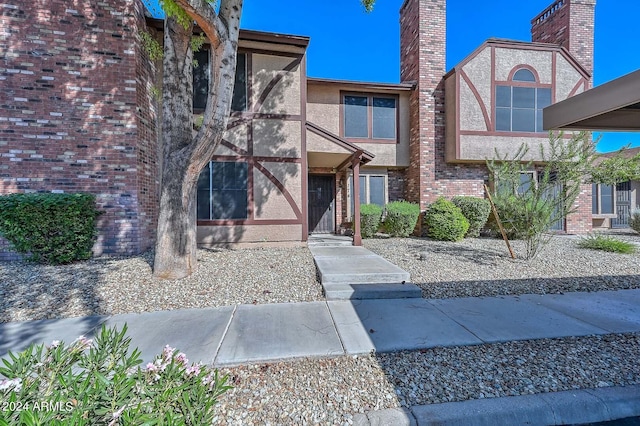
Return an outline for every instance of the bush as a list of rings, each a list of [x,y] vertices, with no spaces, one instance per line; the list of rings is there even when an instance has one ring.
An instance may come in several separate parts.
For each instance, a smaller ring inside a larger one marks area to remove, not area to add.
[[[382,208],[375,204],[365,204],[360,206],[361,232],[361,236],[364,238],[369,238],[373,236],[379,230],[382,214]]]
[[[462,239],[466,233],[469,227],[469,221],[465,218],[460,209],[451,202],[441,197],[429,206],[425,213],[424,224],[427,229],[427,236],[436,240],[451,241],[458,241]]]
[[[418,204],[411,203],[404,201],[395,201],[386,205],[386,217],[384,223],[385,232],[395,237],[406,237],[410,235],[415,228],[420,212],[420,208]]]
[[[465,217],[469,222],[469,228],[465,236],[466,237],[478,237],[488,218],[491,210],[491,206],[488,200],[481,198],[466,196],[457,196],[452,199],[453,204],[457,206]]]
[[[556,216],[553,205],[545,201],[526,194],[522,195],[508,195],[503,194],[494,196],[493,200],[497,211],[508,238],[514,240],[527,240],[548,231],[550,226],[553,222],[552,218]],[[487,222],[487,226],[495,236],[501,237],[501,233],[494,216],[492,214]]]
[[[635,232],[640,233],[640,210],[635,209],[631,214],[629,221],[629,225]]]
[[[94,341],[81,336],[69,345],[59,341],[53,341],[50,346],[32,345],[17,355],[10,352],[0,372],[6,379],[0,381],[0,396],[6,409],[0,410],[0,424],[43,425],[71,425],[169,424],[196,425],[212,424],[216,399],[230,388],[226,383],[227,377],[218,377],[218,372],[200,364],[189,364],[186,355],[168,346],[154,361],[141,368],[140,350],[135,349],[129,353],[130,338],[126,338],[126,324],[121,331],[103,326]]]
[[[630,254],[636,252],[636,246],[632,243],[614,238],[610,236],[598,235],[589,235],[589,236],[582,238],[578,244],[580,248],[584,248],[624,254]]]
[[[17,252],[29,256],[30,260],[41,263],[62,264],[90,258],[96,232],[96,220],[100,213],[95,209],[95,196],[87,194],[60,194],[45,193],[41,194],[13,194],[0,196],[0,234],[9,241]]]

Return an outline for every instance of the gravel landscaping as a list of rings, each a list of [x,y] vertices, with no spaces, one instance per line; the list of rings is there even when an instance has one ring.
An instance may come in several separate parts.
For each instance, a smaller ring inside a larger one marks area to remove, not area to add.
[[[625,255],[578,248],[579,237],[555,236],[533,260],[511,259],[504,240],[491,238],[470,238],[455,243],[416,238],[381,238],[364,240],[364,246],[410,273],[412,282],[421,287],[424,298],[442,298],[529,294],[538,294],[640,288],[640,248],[635,254]],[[619,232],[615,234],[631,241],[640,243],[637,235]],[[517,255],[523,252],[523,241],[511,241],[512,246]]]
[[[92,315],[106,315],[135,312],[212,307],[239,304],[296,302],[324,300],[321,287],[317,280],[312,256],[307,248],[237,249],[198,250],[199,269],[192,276],[178,281],[155,280],[151,274],[152,254],[120,259],[116,258],[100,258],[64,266],[44,266],[21,262],[0,262],[0,322],[19,321]]]
[[[222,398],[218,409],[220,425],[289,424],[350,424],[353,414],[380,409],[494,397],[510,396],[567,390],[640,384],[640,364],[636,362],[640,354],[640,334],[627,334],[558,339],[549,339],[463,347],[439,348],[409,352],[255,365],[224,369],[236,387]]]

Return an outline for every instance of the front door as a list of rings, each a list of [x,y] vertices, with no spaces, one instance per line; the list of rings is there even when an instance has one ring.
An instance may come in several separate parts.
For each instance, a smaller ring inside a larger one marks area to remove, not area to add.
[[[616,186],[616,211],[617,217],[613,219],[611,224],[613,228],[625,228],[629,227],[629,222],[631,210],[631,192],[630,181],[619,183]]]
[[[308,199],[309,233],[334,233],[335,229],[334,220],[335,216],[334,212],[335,208],[334,203],[335,198],[334,194],[334,176],[316,175],[309,175],[308,180]]]

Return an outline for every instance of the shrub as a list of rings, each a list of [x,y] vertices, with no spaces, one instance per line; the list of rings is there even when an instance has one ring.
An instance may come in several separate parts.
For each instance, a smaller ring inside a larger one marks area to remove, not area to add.
[[[13,194],[0,196],[0,234],[9,241],[17,252],[30,256],[30,260],[41,263],[62,264],[90,258],[96,231],[96,220],[99,214],[95,206],[95,196],[87,194],[60,194],[45,193],[41,194]]]
[[[392,236],[401,237],[406,237],[410,235],[415,228],[420,212],[420,208],[418,204],[411,203],[404,201],[395,201],[386,205],[386,217],[384,221],[384,227],[385,231]]]
[[[469,221],[465,218],[460,209],[451,202],[441,197],[429,206],[425,213],[424,223],[427,230],[427,236],[436,240],[453,241],[458,241],[462,239],[466,233],[469,227]]]
[[[578,244],[582,248],[592,249],[625,254],[630,254],[636,252],[636,246],[632,243],[614,238],[610,236],[598,235],[589,235],[589,236],[582,238]]]
[[[629,221],[629,224],[630,228],[634,230],[635,232],[640,233],[640,210],[636,209],[636,210],[632,211]]]
[[[481,198],[466,196],[458,196],[453,197],[452,202],[460,209],[462,213],[469,222],[469,228],[465,236],[466,237],[478,237],[488,218],[491,210],[491,206],[488,200]]]
[[[364,238],[369,238],[373,236],[379,230],[382,214],[382,208],[375,204],[365,204],[360,206],[361,226],[361,236]]]
[[[141,368],[140,350],[128,351],[131,339],[126,337],[126,324],[121,331],[103,326],[94,341],[81,337],[69,344],[53,340],[50,346],[32,345],[19,354],[9,353],[0,372],[6,379],[0,381],[0,396],[7,409],[0,411],[0,424],[43,425],[71,425],[170,424],[193,425],[212,424],[216,400],[230,388],[226,383],[227,377],[218,377],[218,372],[200,364],[189,364],[185,354],[166,346],[162,354],[156,356],[155,361]]]

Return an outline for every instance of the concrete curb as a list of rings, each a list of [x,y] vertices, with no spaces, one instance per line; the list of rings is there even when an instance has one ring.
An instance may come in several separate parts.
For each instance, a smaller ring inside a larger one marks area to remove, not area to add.
[[[417,406],[407,409],[389,409],[354,415],[353,421],[355,426],[392,425],[412,425],[487,426],[515,424],[530,424],[551,425],[593,423],[640,416],[640,384],[632,386],[577,390],[508,397],[493,398]]]

